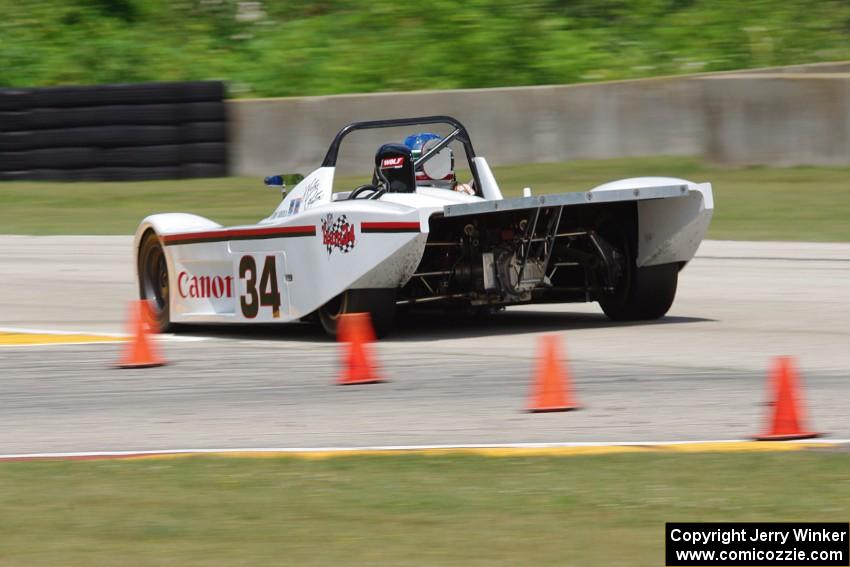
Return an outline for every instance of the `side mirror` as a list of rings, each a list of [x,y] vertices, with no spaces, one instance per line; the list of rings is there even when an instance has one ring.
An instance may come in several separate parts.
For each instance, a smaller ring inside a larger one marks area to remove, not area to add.
[[[422,170],[430,179],[441,180],[452,173],[454,168],[454,162],[452,150],[445,146],[444,148],[422,165]],[[425,154],[440,142],[436,139],[426,141],[422,148],[422,153]]]
[[[431,179],[442,180],[453,171],[453,162],[451,150],[447,148],[444,148],[425,163],[422,167],[423,172]]]

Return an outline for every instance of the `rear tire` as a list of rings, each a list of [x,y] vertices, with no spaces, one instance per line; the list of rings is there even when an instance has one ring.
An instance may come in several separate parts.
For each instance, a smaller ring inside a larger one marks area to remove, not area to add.
[[[664,316],[670,308],[674,300],[676,294],[679,265],[674,263],[643,267],[634,269],[629,288],[614,300],[603,296],[599,298],[599,302],[604,312],[610,319],[619,321],[638,320],[653,320]]]
[[[325,332],[332,337],[336,337],[339,318],[344,314],[363,312],[369,313],[376,338],[381,338],[387,335],[393,328],[396,310],[396,289],[356,289],[354,290],[347,290],[318,309],[318,318]]]
[[[138,253],[138,272],[140,299],[149,301],[160,332],[174,331],[174,326],[170,321],[170,312],[169,301],[170,293],[167,263],[163,248],[156,234],[151,230],[144,235]]]
[[[636,267],[637,248],[635,226],[624,217],[606,216],[597,225],[597,232],[623,255],[621,267],[622,271],[613,291],[600,293],[597,299],[605,314],[614,321],[648,320],[657,319],[665,315],[672,305],[676,294],[679,264],[674,263],[642,267]]]

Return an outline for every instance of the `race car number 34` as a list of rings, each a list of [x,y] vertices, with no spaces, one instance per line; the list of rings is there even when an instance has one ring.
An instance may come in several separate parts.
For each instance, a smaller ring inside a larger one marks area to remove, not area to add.
[[[261,307],[272,307],[272,318],[280,318],[281,298],[278,283],[275,255],[264,256],[261,270],[258,272],[257,260],[251,254],[242,257],[239,263],[239,278],[244,284],[245,293],[240,296],[240,305],[243,316],[250,319],[256,318]]]

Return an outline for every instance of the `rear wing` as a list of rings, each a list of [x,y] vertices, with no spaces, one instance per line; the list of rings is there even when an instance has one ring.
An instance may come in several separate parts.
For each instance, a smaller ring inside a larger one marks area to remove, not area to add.
[[[688,194],[688,185],[684,184],[622,189],[609,189],[598,191],[574,192],[508,199],[487,201],[472,203],[448,205],[444,206],[444,217],[454,217],[475,214],[531,209],[542,207],[553,207],[599,203],[607,203],[664,199],[683,197]]]
[[[491,214],[514,211],[528,211],[533,233],[543,211],[556,209],[554,224],[546,228],[545,239],[552,239],[561,236],[557,231],[560,224],[561,217],[566,207],[596,204],[635,203],[637,208],[637,231],[638,255],[635,261],[638,267],[678,262],[683,263],[691,260],[707,231],[714,208],[711,183],[692,183],[683,181],[682,183],[649,184],[635,187],[622,187],[600,188],[584,192],[576,192],[448,205],[443,208],[443,216],[447,218]]]

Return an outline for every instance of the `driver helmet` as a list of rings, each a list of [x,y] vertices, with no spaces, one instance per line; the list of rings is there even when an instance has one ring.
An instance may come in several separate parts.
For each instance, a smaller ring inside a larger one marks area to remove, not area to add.
[[[405,138],[404,145],[411,149],[411,156],[414,161],[444,138],[443,137],[433,133],[424,132],[411,135]],[[429,186],[448,189],[453,189],[456,182],[456,178],[454,170],[454,157],[451,148],[445,148],[449,151],[451,158],[451,170],[443,179],[433,179],[426,174],[422,169],[417,169],[415,173],[416,185]]]

